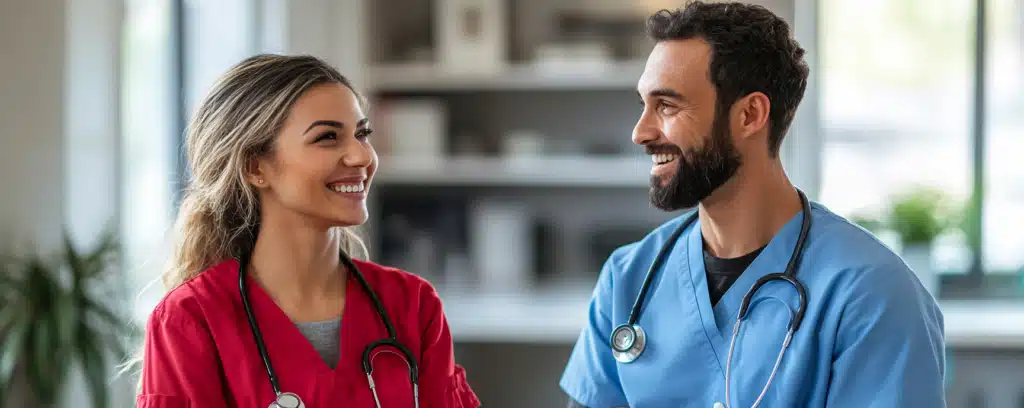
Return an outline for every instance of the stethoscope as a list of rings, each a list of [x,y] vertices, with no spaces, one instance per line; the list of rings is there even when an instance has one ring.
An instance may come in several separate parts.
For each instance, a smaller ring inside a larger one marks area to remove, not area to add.
[[[398,340],[392,324],[382,304],[358,268],[347,254],[341,251],[340,258],[347,268],[356,278],[362,288],[371,299],[388,333],[388,337],[369,344],[364,350],[362,357],[362,365],[377,408],[381,408],[372,373],[373,369],[373,359],[377,356],[372,352],[379,347],[390,346],[398,350],[401,354],[396,353],[388,348],[382,351],[398,355],[406,364],[409,370],[409,375],[413,390],[414,406],[419,408],[418,379],[418,366],[412,353]],[[304,403],[298,395],[290,392],[282,392],[279,386],[275,372],[273,368],[249,301],[245,273],[249,260],[249,254],[247,253],[239,260],[239,286],[241,293],[242,303],[246,312],[250,327],[258,349],[265,366],[270,383],[276,396],[275,401],[270,404],[269,408],[305,408]]]
[[[741,324],[745,317],[752,299],[757,290],[768,282],[779,280],[790,283],[797,291],[799,298],[798,308],[789,325],[788,331],[771,373],[761,393],[752,407],[756,407],[764,397],[775,375],[794,334],[801,324],[807,304],[805,288],[796,277],[796,272],[811,223],[810,204],[804,193],[797,189],[803,210],[801,229],[792,255],[786,267],[785,272],[768,274],[757,280],[743,297],[734,328],[727,357],[725,382],[726,406],[729,407],[729,385],[732,353]],[[643,303],[656,272],[684,231],[697,220],[699,214],[695,212],[673,232],[660,250],[648,271],[644,281],[632,308],[627,323],[618,326],[612,331],[610,342],[614,357],[620,363],[632,363],[644,352],[646,345],[646,334],[642,327],[637,323]]]

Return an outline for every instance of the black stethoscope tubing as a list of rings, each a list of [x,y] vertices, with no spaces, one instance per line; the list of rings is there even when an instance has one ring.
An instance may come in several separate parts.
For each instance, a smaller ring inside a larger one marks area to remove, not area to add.
[[[625,362],[631,362],[641,354],[645,346],[646,336],[637,324],[649,289],[657,272],[661,267],[683,232],[697,220],[699,214],[695,210],[687,220],[674,230],[660,250],[650,267],[631,310],[627,323],[618,326],[612,332],[610,344],[615,353],[627,354],[637,346],[639,350],[625,358],[629,361],[619,360]],[[796,288],[799,296],[799,305],[789,325],[789,330],[795,332],[799,327],[803,319],[807,304],[805,287],[795,276],[797,267],[802,257],[803,250],[812,222],[809,200],[801,190],[797,189],[802,208],[802,218],[801,229],[792,255],[787,264],[785,272],[767,274],[756,281],[743,297],[739,311],[738,320],[742,320],[745,316],[753,296],[760,287],[773,280],[784,280]],[[626,345],[620,345],[615,341],[616,335],[621,332],[628,332],[630,340]]]
[[[418,365],[409,349],[398,340],[394,327],[382,303],[361,272],[351,259],[345,252],[341,250],[340,259],[354,276],[364,291],[370,298],[387,332],[387,337],[369,344],[364,350],[362,357],[363,372],[369,377],[372,373],[372,353],[377,347],[390,346],[400,351],[404,357],[409,368],[409,378],[415,389],[418,382]],[[276,374],[272,364],[250,303],[246,281],[246,272],[251,254],[247,252],[239,259],[239,287],[242,301],[252,333],[275,395],[280,395],[281,391]]]

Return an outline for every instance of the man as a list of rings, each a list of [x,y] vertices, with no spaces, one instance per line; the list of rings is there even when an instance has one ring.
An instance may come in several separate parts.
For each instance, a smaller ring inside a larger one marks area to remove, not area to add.
[[[808,203],[786,176],[778,152],[804,93],[809,70],[786,22],[762,7],[736,3],[694,3],[673,12],[662,11],[649,18],[647,29],[656,43],[637,86],[644,108],[631,138],[653,156],[650,197],[655,206],[666,211],[694,208],[655,230],[641,240],[619,248],[607,260],[593,294],[588,319],[559,383],[574,405],[592,408],[629,407],[945,407],[943,317],[936,303],[903,261],[875,238],[817,203]],[[796,283],[775,279],[751,293],[741,327],[735,323],[748,293],[762,277],[790,269]],[[655,269],[634,327],[629,317],[648,273],[661,248],[669,248]],[[788,329],[801,308],[800,283],[806,301],[800,325],[792,333]],[[677,240],[670,235],[683,227]],[[624,324],[631,329],[612,331]],[[613,354],[612,341],[621,349]]]

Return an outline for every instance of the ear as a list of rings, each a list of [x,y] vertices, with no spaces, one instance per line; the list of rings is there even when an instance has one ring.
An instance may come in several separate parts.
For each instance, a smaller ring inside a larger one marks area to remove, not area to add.
[[[245,177],[248,183],[258,188],[263,188],[267,186],[268,182],[259,159],[257,158],[253,158],[246,161],[245,173]]]
[[[764,93],[758,92],[754,92],[741,98],[734,105],[735,112],[733,125],[738,137],[744,138],[761,133],[762,130],[767,130],[769,122],[770,104],[770,100]]]

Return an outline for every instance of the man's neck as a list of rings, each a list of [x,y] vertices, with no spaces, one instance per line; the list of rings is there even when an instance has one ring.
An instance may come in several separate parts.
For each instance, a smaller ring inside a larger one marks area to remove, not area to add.
[[[700,204],[699,215],[701,222],[701,230],[707,250],[713,255],[720,258],[736,258],[766,246],[788,221],[803,209],[795,188],[790,182],[780,164],[753,167],[747,166],[742,167],[731,181],[722,186]]]

